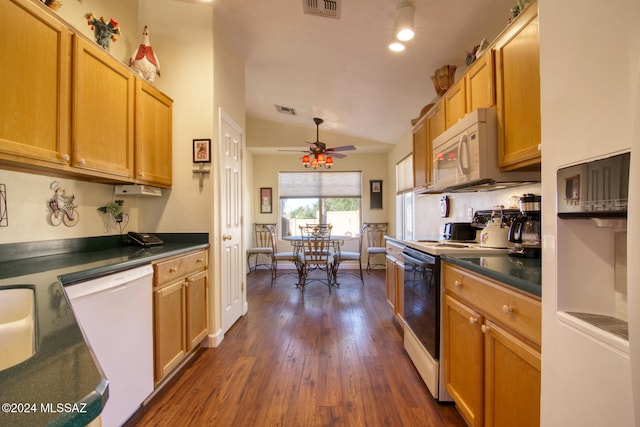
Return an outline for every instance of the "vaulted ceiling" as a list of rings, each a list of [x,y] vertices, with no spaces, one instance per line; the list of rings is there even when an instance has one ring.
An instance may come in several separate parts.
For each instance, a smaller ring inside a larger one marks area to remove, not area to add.
[[[437,97],[430,76],[441,66],[450,64],[458,67],[456,78],[465,72],[465,55],[484,38],[490,41],[507,26],[511,8],[516,5],[516,0],[409,0],[415,6],[415,38],[406,44],[406,50],[398,54],[387,49],[392,36],[397,7],[401,0],[341,0],[339,19],[315,16],[303,13],[303,4],[317,1],[321,7],[325,0],[280,0],[258,1],[215,0],[214,8],[230,37],[245,59],[246,71],[246,107],[248,116],[298,126],[309,127],[309,140],[313,141],[315,125],[312,117],[324,118],[322,130],[394,145],[411,127],[411,119],[417,117],[422,108]],[[284,114],[277,111],[276,104],[295,110],[295,115]],[[283,146],[298,146],[302,141],[282,141]]]

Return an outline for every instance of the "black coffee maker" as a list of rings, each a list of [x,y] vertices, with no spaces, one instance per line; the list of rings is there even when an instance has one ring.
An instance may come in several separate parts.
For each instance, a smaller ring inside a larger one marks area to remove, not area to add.
[[[509,232],[509,241],[516,244],[509,251],[509,256],[531,258],[540,258],[541,254],[541,196],[532,194],[524,194],[519,200],[520,214],[512,221]]]

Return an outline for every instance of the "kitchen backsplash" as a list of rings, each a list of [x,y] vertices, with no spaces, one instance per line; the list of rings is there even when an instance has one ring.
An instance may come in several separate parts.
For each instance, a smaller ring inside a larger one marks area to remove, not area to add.
[[[417,239],[433,237],[441,234],[445,222],[470,222],[468,218],[468,209],[479,210],[487,210],[496,205],[503,205],[507,208],[518,208],[516,199],[526,193],[541,194],[541,185],[536,183],[499,190],[483,192],[455,193],[447,194],[450,205],[450,212],[448,217],[442,219],[440,211],[440,199],[444,194],[431,194],[417,195],[415,201],[415,210],[416,214],[414,238]],[[512,199],[516,201],[513,205]]]

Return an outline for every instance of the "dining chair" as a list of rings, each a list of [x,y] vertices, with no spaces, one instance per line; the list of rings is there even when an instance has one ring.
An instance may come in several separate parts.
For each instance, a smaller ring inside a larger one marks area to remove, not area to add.
[[[277,249],[277,233],[275,225],[270,224],[266,226],[268,228],[270,235],[270,239],[272,251],[272,269],[271,286],[273,286],[274,280],[281,276],[288,275],[293,275],[300,278],[299,271],[295,273],[287,272],[278,275],[277,271],[278,263],[279,261],[286,262],[291,262],[295,264],[297,269],[297,251],[291,251],[279,252]],[[296,285],[299,286],[299,283]]]
[[[386,266],[385,260],[383,259],[382,263],[377,263],[371,264],[372,256],[375,262],[375,256],[380,255],[386,256],[386,249],[384,236],[386,235],[388,223],[366,223],[367,251],[367,269],[368,273],[376,266]]]
[[[301,249],[298,255],[298,260],[300,267],[300,286],[303,292],[308,281],[319,281],[327,285],[331,294],[331,287],[336,285],[334,262],[334,254],[331,239],[331,224],[310,224],[303,226],[299,226],[302,240]],[[326,280],[315,277],[315,278],[310,277],[310,273],[315,270],[325,271],[326,275]]]
[[[339,261],[338,265],[343,261],[358,261],[359,267],[359,274],[343,270],[342,272],[338,272],[336,276],[345,275],[351,275],[359,277],[363,286],[364,286],[363,274],[362,269],[362,247],[363,239],[367,225],[366,223],[361,226],[360,233],[356,236],[358,240],[357,246],[358,248],[358,252],[348,251],[343,251],[338,248],[337,256]]]
[[[273,269],[273,249],[271,241],[271,235],[268,226],[276,227],[276,224],[268,224],[254,223],[254,242],[255,246],[248,249],[247,252],[247,258],[248,274],[255,270],[260,266],[264,266]],[[260,256],[268,257],[269,262],[260,263]],[[255,263],[252,268],[251,261],[252,257],[255,257]]]

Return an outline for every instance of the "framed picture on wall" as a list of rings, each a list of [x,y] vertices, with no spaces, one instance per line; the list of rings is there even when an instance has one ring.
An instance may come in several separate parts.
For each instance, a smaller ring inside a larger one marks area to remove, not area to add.
[[[382,180],[370,180],[370,209],[382,209],[382,194],[383,196],[382,187]]]
[[[211,139],[193,139],[193,163],[207,163],[211,162]]]
[[[272,213],[272,188],[268,187],[261,187],[260,190],[260,213]]]

